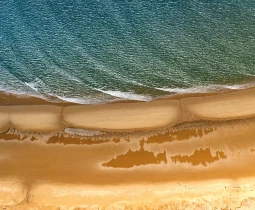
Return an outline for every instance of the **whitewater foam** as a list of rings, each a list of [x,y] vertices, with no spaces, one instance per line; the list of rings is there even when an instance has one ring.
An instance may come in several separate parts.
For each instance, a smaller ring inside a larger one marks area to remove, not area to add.
[[[144,101],[148,101],[152,100],[152,97],[151,96],[138,94],[131,92],[127,92],[117,91],[107,90],[107,91],[105,90],[95,89],[101,92],[118,98],[132,100]]]
[[[7,90],[3,87],[0,86],[0,91],[4,92],[7,94],[13,94],[17,96],[26,97],[35,97],[43,99],[52,102],[68,102],[78,104],[96,104],[105,103],[122,100],[149,101],[158,98],[157,96],[151,97],[153,96],[147,95],[137,94],[133,92],[128,92],[112,90],[107,90],[95,89],[93,90],[98,91],[98,94],[91,95],[89,96],[85,94],[84,96],[77,95],[77,97],[71,97],[50,93],[46,93],[42,94],[40,90],[38,90],[37,82],[33,81],[33,82],[25,84],[30,88],[31,91],[23,91],[22,89],[18,90],[8,89]],[[254,87],[255,83],[246,83],[248,84],[224,85],[219,85],[201,86],[186,88],[153,88],[170,94],[201,93],[220,92],[226,90],[239,90]]]
[[[14,0],[0,6],[0,37],[1,53],[0,72],[1,76],[0,83],[1,89],[6,92],[20,93],[57,100],[86,104],[93,103],[105,103],[111,101],[124,99],[146,101],[169,94],[188,93],[202,93],[218,91],[228,89],[242,89],[250,86],[242,85],[222,85],[254,80],[254,17],[253,13],[254,1],[234,1],[230,4],[226,1],[218,1],[212,4],[199,1],[175,1],[166,3],[161,1],[147,1],[143,4],[139,4],[135,1],[93,1],[74,3],[70,8],[70,2],[66,1],[59,4],[53,1],[49,4],[43,1],[22,2],[17,6]]]
[[[224,90],[239,90],[252,87],[255,85],[255,83],[246,83],[248,84],[244,84],[226,85],[215,85],[201,86],[186,88],[155,88],[155,89],[172,93],[177,93],[175,94],[182,93],[180,94],[187,93],[203,93],[218,92]]]
[[[88,99],[90,98],[85,99],[81,98],[77,98],[65,97],[57,95],[54,95],[54,96],[62,101],[73,103],[80,104],[94,104],[102,102],[101,100],[94,98],[96,99]]]

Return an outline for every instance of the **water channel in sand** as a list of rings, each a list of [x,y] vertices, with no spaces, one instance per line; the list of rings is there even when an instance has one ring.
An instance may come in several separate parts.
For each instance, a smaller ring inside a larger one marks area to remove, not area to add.
[[[209,196],[207,202],[214,206],[212,194],[218,190],[212,187],[208,192],[207,187],[223,183],[230,189],[237,180],[248,180],[255,176],[254,158],[255,151],[255,123],[254,119],[221,122],[207,122],[187,123],[155,133],[151,132],[123,134],[118,134],[114,138],[114,134],[82,137],[76,137],[65,134],[44,135],[40,134],[21,134],[10,131],[5,134],[0,135],[0,173],[2,189],[0,202],[0,206],[6,205],[6,209],[21,209],[27,207],[42,209],[56,209],[61,206],[65,209],[80,209],[83,204],[96,205],[106,208],[120,202],[126,201],[126,205],[146,205],[148,195],[156,206],[166,203],[170,203],[169,195],[173,201],[176,195],[180,206],[185,205],[181,201],[180,193],[186,193],[185,202],[189,202],[189,195],[191,200],[202,190],[201,186],[207,189],[204,196]],[[235,192],[240,199],[251,199],[252,186],[239,192]],[[192,183],[193,187],[190,191],[186,189],[168,192],[167,185],[188,186]],[[137,193],[137,197],[130,197],[130,193]],[[24,194],[29,194],[24,205]],[[70,141],[71,137],[77,141]],[[249,180],[246,184],[253,184]],[[91,195],[93,199],[88,199]],[[238,205],[234,201],[233,205]],[[226,180],[221,182],[217,180]],[[146,189],[148,194],[144,193]]]

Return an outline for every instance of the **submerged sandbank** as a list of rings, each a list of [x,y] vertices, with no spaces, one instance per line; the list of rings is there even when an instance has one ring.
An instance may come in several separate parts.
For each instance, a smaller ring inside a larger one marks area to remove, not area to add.
[[[182,122],[202,119],[211,120],[221,120],[245,118],[255,116],[255,87],[250,89],[214,94],[195,96],[193,93],[189,98],[189,95],[158,100],[147,102],[128,102],[114,103],[95,105],[84,105],[56,104],[40,105],[36,104],[4,106],[0,106],[0,132],[6,132],[10,127],[22,132],[58,132],[68,127],[104,131],[110,131],[119,132],[126,131],[149,130],[167,126],[171,126]]]

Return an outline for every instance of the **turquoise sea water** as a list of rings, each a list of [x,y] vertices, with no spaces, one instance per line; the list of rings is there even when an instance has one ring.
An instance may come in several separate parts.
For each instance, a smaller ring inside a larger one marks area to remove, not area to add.
[[[0,90],[10,92],[30,94],[48,98],[52,96],[69,101],[75,101],[81,103],[99,103],[123,98],[128,99],[149,100],[153,98],[179,92],[201,92],[224,88],[241,88],[243,83],[254,81],[255,71],[255,0],[249,0],[153,0],[47,0],[0,0]]]

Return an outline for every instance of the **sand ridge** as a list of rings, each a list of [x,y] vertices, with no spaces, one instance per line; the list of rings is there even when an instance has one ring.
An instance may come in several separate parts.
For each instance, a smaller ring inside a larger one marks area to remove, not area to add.
[[[61,121],[61,114],[62,108],[57,106],[49,105],[26,105],[22,106],[18,105],[19,106],[0,106],[0,133],[6,132],[9,128],[13,128],[21,132],[60,132],[63,128],[63,124]]]
[[[9,108],[7,107],[0,107],[0,133],[6,132],[9,128],[10,127],[9,122]]]
[[[14,129],[18,130],[22,132],[30,131],[31,132],[58,132],[62,130],[64,126],[62,122],[61,121],[61,114],[62,108],[57,106],[47,105],[33,105],[29,106],[12,106],[9,113],[9,119]]]
[[[109,130],[113,131],[114,130],[122,131],[129,130],[136,130],[153,129],[162,127],[167,125],[171,125],[177,123],[181,117],[181,112],[179,104],[179,101],[173,100],[166,101],[154,101],[147,103],[139,102],[141,103],[120,103],[114,104],[96,105],[92,106],[90,105],[70,106],[65,108],[63,112],[63,119],[67,126],[88,129]]]
[[[12,127],[21,132],[58,132],[68,127],[103,131],[121,132],[126,131],[148,130],[155,129],[166,126],[171,126],[179,123],[196,119],[217,120],[235,119],[251,117],[255,116],[255,88],[199,97],[193,96],[188,98],[187,94],[184,98],[176,99],[168,99],[145,102],[135,102],[129,103],[125,102],[119,103],[113,103],[98,105],[77,105],[73,106],[37,105],[26,105],[0,106],[0,132],[4,132]]]
[[[253,88],[249,89],[220,94],[211,96],[199,97],[189,98],[185,98],[181,99],[182,109],[201,119],[217,120],[226,119],[234,119],[248,117],[255,115],[255,92]]]

